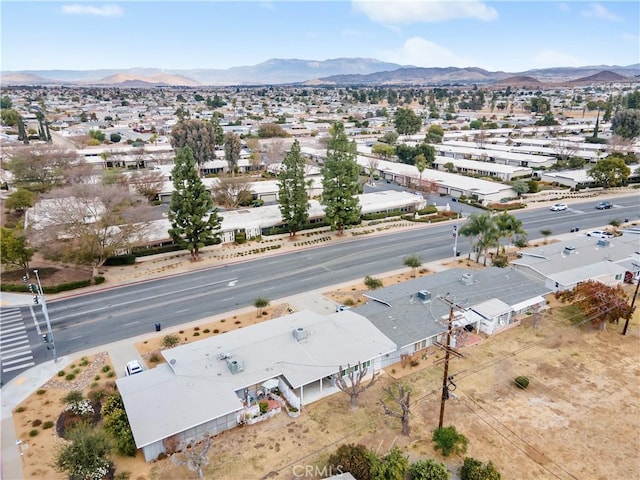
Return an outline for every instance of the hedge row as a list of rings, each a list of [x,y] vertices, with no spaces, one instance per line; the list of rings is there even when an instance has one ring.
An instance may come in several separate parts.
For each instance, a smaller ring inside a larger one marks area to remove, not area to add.
[[[91,279],[65,283],[52,286],[43,286],[42,289],[45,294],[52,294],[90,286],[92,283]],[[0,286],[0,291],[15,292],[21,292],[28,293],[29,291],[28,287],[23,284],[8,284],[2,283]],[[104,283],[105,277],[99,276],[93,279],[95,285]]]
[[[390,211],[374,213],[362,215],[362,220],[368,221],[369,220],[376,220],[385,218],[390,217],[397,217],[403,215],[403,211],[399,209]]]

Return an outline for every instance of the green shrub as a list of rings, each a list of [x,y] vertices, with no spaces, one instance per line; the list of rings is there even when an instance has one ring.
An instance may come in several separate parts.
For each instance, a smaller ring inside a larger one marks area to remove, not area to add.
[[[528,377],[524,376],[520,376],[516,377],[515,382],[518,387],[522,389],[526,389],[529,385],[529,381]]]
[[[193,336],[200,336],[200,332],[197,331],[193,333]]]
[[[432,439],[436,444],[434,448],[437,450],[441,450],[444,457],[448,456],[452,453],[459,455],[466,453],[467,450],[468,440],[463,434],[457,432],[454,426],[445,427],[436,429],[433,434]]]
[[[95,381],[101,380],[99,379],[101,378],[100,375],[95,375],[94,380]]]
[[[17,413],[21,413],[25,411],[26,409],[26,407],[20,406],[15,409],[16,414]]]
[[[94,281],[95,285],[98,285],[103,283],[106,281],[105,277],[101,276],[96,276],[95,278],[94,276]]]
[[[136,257],[140,257],[158,254],[171,252],[178,251],[182,250],[180,246],[173,244],[169,244],[171,245],[167,245],[156,247],[146,247],[136,248],[132,249],[132,254]]]
[[[89,363],[89,361],[87,357],[82,357],[80,362],[80,366],[87,366]]]
[[[109,365],[104,365],[102,368],[102,372],[104,373],[108,372],[111,368]]]
[[[492,265],[500,268],[504,268],[508,266],[508,261],[507,257],[503,255],[498,255],[500,256],[495,256],[492,261]]]
[[[149,357],[149,361],[153,363],[156,363],[160,361],[160,358],[158,354],[154,353]]]
[[[370,276],[366,276],[364,280],[364,283],[370,291],[378,288],[382,288],[383,284],[382,280]]]
[[[54,426],[54,422],[50,421],[46,421],[42,426],[43,429],[49,429],[53,427]]]
[[[162,346],[166,347],[167,348],[171,348],[179,344],[181,340],[177,336],[172,334],[168,334],[163,338],[162,342]]]
[[[261,414],[267,413],[268,409],[268,402],[262,401],[258,402],[259,408]]]
[[[115,372],[113,371],[109,371],[106,376],[108,377],[106,378],[111,378],[115,376]]]
[[[67,381],[71,381],[75,379],[75,375],[72,373],[70,373],[66,375],[65,378]]]
[[[460,471],[461,480],[501,480],[501,475],[495,468],[490,460],[486,465],[474,458],[466,457]]]
[[[38,433],[39,433],[37,429],[34,429],[30,431],[29,434],[30,437],[34,437],[38,435]]]
[[[210,329],[206,328],[203,330],[203,333],[210,333]]]
[[[106,266],[114,266],[131,265],[135,264],[136,259],[136,255],[132,254],[127,254],[125,255],[120,255],[107,258],[104,264]]]
[[[41,395],[45,394],[47,390],[43,389],[38,389],[36,393],[39,395]]]

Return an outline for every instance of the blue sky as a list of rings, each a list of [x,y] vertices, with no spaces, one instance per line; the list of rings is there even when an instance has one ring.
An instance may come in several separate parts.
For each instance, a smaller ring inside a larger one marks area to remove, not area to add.
[[[293,58],[315,60],[344,57],[365,57],[402,64],[426,67],[469,66],[513,72],[557,66],[626,65],[640,62],[640,2],[634,1],[496,1],[465,0],[461,1],[396,0],[270,1],[125,1],[91,2],[82,0],[41,2],[2,0],[0,4],[1,39],[1,71],[62,69],[85,70],[108,68],[152,67],[167,69],[222,68],[257,64],[272,58]]]

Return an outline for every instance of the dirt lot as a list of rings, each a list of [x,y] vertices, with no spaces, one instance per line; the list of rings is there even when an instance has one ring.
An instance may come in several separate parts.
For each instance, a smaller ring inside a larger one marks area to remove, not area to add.
[[[638,348],[638,313],[634,318],[629,334],[625,337],[619,335],[623,325],[614,325],[604,332],[594,330],[591,326],[577,327],[572,325],[567,312],[553,304],[554,309],[544,315],[538,329],[533,329],[529,318],[520,326],[461,350],[465,358],[452,360],[449,373],[455,376],[457,398],[446,402],[445,425],[453,425],[470,439],[467,455],[486,461],[491,459],[506,479],[630,479],[640,477],[639,447],[640,409],[638,405],[640,367]],[[392,366],[360,399],[360,408],[355,412],[349,411],[348,396],[339,393],[303,408],[299,417],[292,420],[285,412],[267,421],[226,432],[216,437],[204,478],[229,479],[272,478],[293,479],[302,467],[318,465],[342,442],[362,443],[382,454],[395,445],[401,447],[412,461],[429,456],[447,464],[456,473],[463,459],[442,457],[432,449],[431,434],[438,422],[442,365],[432,363],[443,354],[434,350],[415,367]],[[99,356],[91,361],[83,382],[74,384],[55,378],[44,387],[45,393],[35,393],[23,404],[25,411],[13,414],[18,436],[29,447],[25,451],[25,479],[64,479],[49,466],[59,440],[52,429],[40,430],[34,438],[29,436],[33,420],[55,420],[62,409],[59,400],[70,388],[90,389],[95,375],[100,375],[98,389],[110,380],[100,370],[109,359]],[[379,404],[383,387],[397,381],[405,382],[413,388],[412,436],[401,436],[399,420],[384,415]],[[118,472],[129,471],[131,480],[197,478],[196,474],[173,464],[169,459],[147,464],[139,453],[136,458],[114,458]],[[201,326],[200,331],[237,327],[270,318],[278,311],[284,314],[287,306],[275,305],[258,317],[255,311],[232,317],[221,323]],[[354,285],[327,294],[335,299],[349,297],[365,289],[364,285]],[[144,355],[159,348],[160,337],[137,346]],[[527,375],[532,381],[527,390],[518,389],[512,380],[519,375]],[[198,340],[193,331],[186,332],[187,341]],[[401,281],[403,278],[388,277],[384,283]]]

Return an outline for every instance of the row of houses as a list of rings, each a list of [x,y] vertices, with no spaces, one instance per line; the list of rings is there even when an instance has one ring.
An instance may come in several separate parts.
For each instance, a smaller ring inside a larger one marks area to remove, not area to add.
[[[325,316],[305,310],[161,352],[166,362],[141,374],[117,380],[137,447],[142,450],[148,462],[163,454],[242,424],[257,400],[276,387],[292,406],[301,409],[319,399],[338,392],[335,379],[348,374],[346,366],[364,365],[370,375],[398,362],[404,357],[429,352],[445,342],[450,306],[443,299],[455,302],[457,306],[453,320],[452,346],[461,345],[470,330],[491,336],[517,326],[533,312],[547,308],[546,294],[571,287],[582,281],[593,279],[614,285],[639,274],[638,236],[631,233],[603,245],[599,239],[581,236],[528,251],[508,269],[492,267],[476,271],[454,268],[367,293],[365,305]]]

